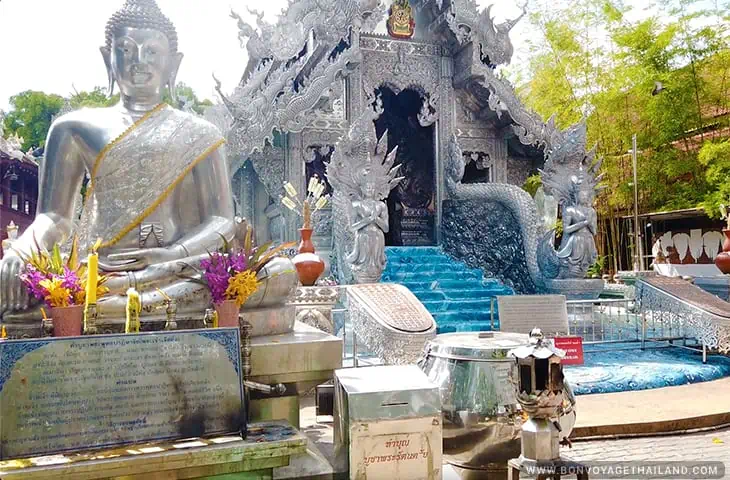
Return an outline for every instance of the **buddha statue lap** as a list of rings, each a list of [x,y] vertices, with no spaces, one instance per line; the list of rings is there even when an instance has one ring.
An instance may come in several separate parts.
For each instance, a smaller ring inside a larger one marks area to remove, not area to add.
[[[201,118],[161,103],[165,86],[174,100],[175,80],[183,56],[177,49],[177,35],[173,24],[162,13],[154,0],[127,0],[121,10],[113,15],[106,27],[106,45],[100,48],[108,70],[110,95],[117,84],[122,92],[119,104],[111,108],[84,109],[67,114],[55,120],[48,134],[40,178],[37,216],[31,226],[13,243],[13,249],[27,255],[37,242],[43,249],[77,236],[81,253],[101,237],[99,266],[102,272],[113,274],[107,284],[111,291],[98,304],[100,319],[124,319],[127,289],[133,287],[141,293],[144,316],[165,315],[154,307],[163,305],[167,297],[175,299],[178,317],[202,318],[211,301],[206,288],[181,277],[185,265],[194,265],[225,240],[234,240],[238,229],[234,217],[234,207],[223,137],[216,127]],[[0,261],[0,317],[8,326],[40,325],[40,308],[34,307],[18,277],[23,265],[17,253],[11,252]],[[289,259],[275,258],[258,275],[263,284],[244,307],[280,306],[290,297],[297,284],[297,275]],[[89,178],[81,215],[77,220],[75,207],[86,174]]]

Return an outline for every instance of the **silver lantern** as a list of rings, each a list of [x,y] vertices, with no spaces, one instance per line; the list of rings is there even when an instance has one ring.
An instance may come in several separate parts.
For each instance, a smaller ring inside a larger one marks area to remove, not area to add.
[[[522,427],[522,434],[520,462],[551,462],[561,459],[559,450],[562,428],[559,419],[564,413],[567,397],[561,361],[565,354],[562,350],[555,348],[551,342],[545,340],[540,329],[535,327],[530,334],[529,344],[512,350],[510,354],[518,369],[519,379],[517,386],[517,399],[528,417]]]

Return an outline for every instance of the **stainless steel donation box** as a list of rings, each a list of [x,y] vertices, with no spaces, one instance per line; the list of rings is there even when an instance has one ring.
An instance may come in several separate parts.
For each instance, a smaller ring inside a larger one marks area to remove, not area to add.
[[[441,403],[438,387],[429,381],[426,375],[415,365],[398,365],[341,369],[335,372],[335,424],[334,428],[335,466],[337,472],[349,471],[349,478],[353,480],[368,479],[399,480],[437,480],[442,478],[442,442]]]

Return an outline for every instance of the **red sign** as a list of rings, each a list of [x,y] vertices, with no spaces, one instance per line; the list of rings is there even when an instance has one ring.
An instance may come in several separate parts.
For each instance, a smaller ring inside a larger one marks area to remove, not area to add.
[[[565,356],[562,360],[562,364],[567,365],[582,365],[584,362],[584,357],[582,341],[582,337],[574,336],[568,337],[558,337],[554,338],[554,343],[555,347],[566,352]]]

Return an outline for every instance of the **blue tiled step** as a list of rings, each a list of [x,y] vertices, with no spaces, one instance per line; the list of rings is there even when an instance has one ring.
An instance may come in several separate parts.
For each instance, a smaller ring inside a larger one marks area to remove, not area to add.
[[[409,288],[431,313],[436,321],[440,333],[459,331],[487,331],[492,329],[491,299],[500,295],[510,295],[514,292],[496,279],[484,277],[481,271],[471,268],[447,255],[438,247],[388,247],[386,251],[388,263],[381,281],[399,283]],[[495,304],[494,321],[498,329],[498,314]]]
[[[441,272],[413,272],[393,273],[389,272],[386,266],[386,272],[383,276],[383,281],[391,281],[397,283],[408,281],[429,282],[444,280],[455,281],[468,279],[481,280],[481,272],[473,271],[456,271],[452,269]]]
[[[423,302],[443,300],[487,300],[496,296],[510,293],[492,289],[475,288],[477,289],[449,290],[429,290],[425,291],[419,290],[411,290],[417,298]]]
[[[457,280],[443,280],[421,281],[411,280],[398,282],[412,290],[439,290],[462,289],[469,285],[474,285],[475,287],[496,287],[500,289],[504,289],[509,292],[512,292],[496,279],[461,279]]]
[[[438,333],[447,333],[469,331],[492,331],[491,322],[478,321],[460,322],[455,322],[443,321],[439,324]],[[499,330],[499,325],[497,321],[494,331]]]
[[[491,299],[484,300],[454,300],[432,301],[424,301],[423,304],[432,314],[443,312],[456,312],[480,310],[489,313],[491,308]]]

